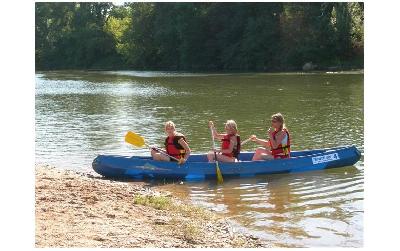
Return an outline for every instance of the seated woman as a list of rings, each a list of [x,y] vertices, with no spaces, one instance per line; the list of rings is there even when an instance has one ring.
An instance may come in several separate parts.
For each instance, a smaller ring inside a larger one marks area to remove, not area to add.
[[[251,140],[263,146],[257,149],[252,159],[253,160],[264,160],[279,159],[290,158],[290,136],[288,131],[285,126],[284,121],[284,116],[280,113],[272,115],[272,128],[268,129],[269,140],[259,139],[254,135],[251,136]]]
[[[187,143],[184,135],[175,131],[175,124],[171,121],[165,122],[165,131],[167,135],[165,142],[165,152],[169,155],[178,159],[179,159],[179,164],[182,164],[186,162],[190,155],[191,151]],[[167,156],[152,148],[151,153],[154,160],[163,161],[176,161],[176,160]]]
[[[237,158],[240,152],[240,137],[238,134],[237,125],[234,120],[228,120],[225,124],[225,128],[226,134],[218,134],[216,130],[212,121],[209,121],[209,126],[212,130],[214,138],[221,140],[221,150],[216,150],[217,154],[217,160],[223,162],[233,162],[237,161]],[[210,151],[207,156],[209,162],[215,161],[215,156],[214,151]]]

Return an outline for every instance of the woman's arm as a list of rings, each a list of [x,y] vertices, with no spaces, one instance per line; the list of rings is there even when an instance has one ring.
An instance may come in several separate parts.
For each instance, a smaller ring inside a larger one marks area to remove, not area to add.
[[[257,135],[252,135],[251,138],[252,141],[269,149],[270,148],[269,141],[270,140],[259,139],[255,136]]]
[[[214,129],[216,128],[213,129],[216,131],[213,131],[214,137],[215,139],[222,140],[225,135],[226,134],[222,134],[216,133],[218,132]]]
[[[224,134],[219,134],[216,129],[212,121],[209,121],[209,126],[211,129],[215,139],[221,140],[224,136]]]
[[[191,153],[191,151],[188,144],[187,143],[183,138],[182,138],[178,140],[178,143],[184,148],[186,152],[185,151],[184,161],[186,161],[189,157]]]
[[[273,149],[276,149],[282,142],[285,136],[286,136],[284,132],[281,131],[276,134],[275,139],[272,137],[272,134],[270,134],[270,141]]]

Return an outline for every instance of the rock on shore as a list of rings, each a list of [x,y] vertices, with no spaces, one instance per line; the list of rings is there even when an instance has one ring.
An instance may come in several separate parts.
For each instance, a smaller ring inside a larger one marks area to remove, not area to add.
[[[132,183],[113,181],[85,174],[43,166],[36,166],[35,202],[36,230],[35,237],[36,247],[196,247],[266,247],[266,244],[255,238],[235,232],[228,222],[219,215],[191,205],[172,197],[168,193],[151,189],[144,183]]]

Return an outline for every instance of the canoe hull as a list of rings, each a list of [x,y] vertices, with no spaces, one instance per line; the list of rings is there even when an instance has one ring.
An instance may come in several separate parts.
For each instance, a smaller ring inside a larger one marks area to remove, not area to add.
[[[246,177],[264,174],[289,173],[294,173],[340,167],[353,165],[361,158],[361,154],[354,145],[334,148],[313,150],[292,152],[292,157],[289,159],[282,159],[266,161],[251,161],[253,153],[249,152],[241,153],[239,162],[231,163],[219,163],[220,169],[224,177]],[[113,178],[127,178],[142,179],[146,178],[161,179],[183,179],[187,180],[198,179],[216,179],[215,167],[215,163],[208,163],[205,154],[193,154],[184,165],[179,165],[175,162],[166,162],[154,161],[149,157],[131,156],[99,155],[93,161],[92,166],[95,171],[103,176]]]

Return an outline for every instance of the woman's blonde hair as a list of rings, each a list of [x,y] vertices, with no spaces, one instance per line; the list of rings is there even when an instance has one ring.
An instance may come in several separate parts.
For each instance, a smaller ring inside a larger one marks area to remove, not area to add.
[[[235,131],[235,134],[238,133],[237,125],[235,121],[233,120],[227,120],[227,122],[225,124],[226,127],[230,129]]]
[[[165,130],[167,127],[171,127],[175,129],[175,126],[174,122],[170,121],[167,121],[165,124]]]
[[[272,120],[275,120],[281,123],[280,131],[281,130],[283,129],[286,128],[284,121],[284,118],[282,114],[280,113],[276,113],[277,114],[273,114],[271,117]]]

